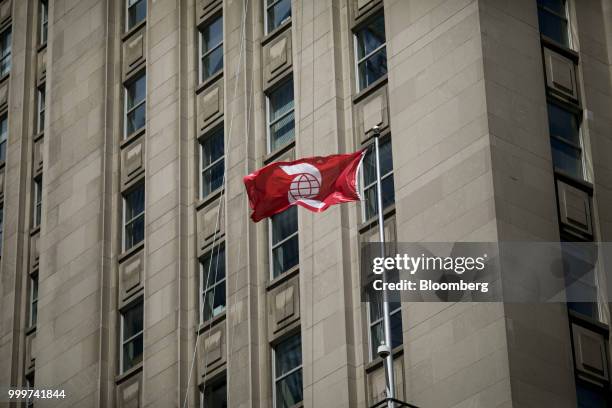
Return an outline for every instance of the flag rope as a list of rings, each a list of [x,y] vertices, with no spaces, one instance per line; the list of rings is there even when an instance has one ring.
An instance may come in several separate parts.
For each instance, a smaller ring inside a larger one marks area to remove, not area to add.
[[[246,20],[247,11],[249,0],[245,0],[242,12],[241,29],[239,52],[239,59],[234,76],[235,80],[234,93],[232,101],[236,99],[240,74],[242,71],[243,55],[245,42]],[[226,175],[227,171],[225,167],[222,178],[222,187],[217,208],[217,212],[215,230],[212,241],[211,257],[207,275],[205,289],[208,285],[208,281],[212,265],[212,256],[214,252],[221,215],[221,209],[227,187],[226,184]],[[191,380],[192,376],[198,349],[200,336],[199,318],[198,318],[197,331],[186,388],[183,408],[187,406],[189,398]],[[233,122],[235,115],[232,114],[228,131],[228,141],[227,146],[231,146],[231,141]],[[219,259],[219,255],[220,246],[217,245],[217,258],[215,268],[215,277],[217,276]],[[210,329],[212,326],[212,320],[211,318],[207,328],[207,339],[210,339]],[[207,371],[205,369],[203,381],[204,387],[206,386]],[[204,355],[204,368],[206,368],[207,359],[208,355]],[[214,301],[215,292],[218,285],[213,288],[212,298]],[[198,293],[198,300],[202,294]],[[198,307],[198,316],[201,312]],[[191,281],[188,281],[188,288]]]

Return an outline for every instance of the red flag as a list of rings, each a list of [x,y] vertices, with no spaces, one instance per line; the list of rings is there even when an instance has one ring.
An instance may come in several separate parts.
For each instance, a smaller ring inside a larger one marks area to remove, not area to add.
[[[357,173],[366,150],[361,150],[355,153],[334,155],[323,157],[318,157],[305,158],[291,162],[278,162],[272,163],[244,177],[244,181],[249,199],[250,207],[254,210],[251,217],[255,222],[283,211],[293,205],[299,205],[313,212],[322,212],[332,205],[347,202],[360,200],[357,184]]]

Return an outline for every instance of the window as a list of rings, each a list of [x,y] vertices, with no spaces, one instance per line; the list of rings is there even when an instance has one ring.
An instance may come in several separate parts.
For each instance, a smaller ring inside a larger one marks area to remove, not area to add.
[[[541,34],[549,38],[566,47],[570,47],[567,11],[566,4],[566,0],[538,0],[538,14],[539,26]]]
[[[576,387],[577,403],[577,408],[602,408],[609,407],[606,388],[581,381],[577,381]]]
[[[48,0],[40,0],[39,7],[40,34],[39,39],[39,45],[47,44],[48,26]]]
[[[42,177],[37,177],[39,178],[34,179],[34,203],[32,223],[32,227],[35,228],[39,226],[41,222],[42,210]]]
[[[202,394],[202,399],[201,408],[227,408],[227,389],[226,378],[224,377],[220,379],[213,381],[209,384],[206,385]]]
[[[142,73],[136,78],[130,81],[126,86],[125,115],[125,138],[145,126],[146,116],[146,74]]]
[[[368,295],[369,300],[368,305],[368,318],[369,328],[370,350],[370,359],[376,359],[378,346],[385,341],[383,315],[383,293],[380,291],[370,291]],[[393,300],[389,303],[391,327],[391,347],[395,348],[403,343],[401,308],[401,304],[398,300],[394,301]],[[388,281],[398,281],[391,279]]]
[[[0,34],[0,77],[4,76],[10,72],[11,64],[11,33],[10,28]]]
[[[386,44],[384,19],[384,15],[380,13],[356,31],[355,36],[357,65],[358,87],[359,91],[364,89],[377,80],[387,74],[387,67]]]
[[[201,322],[205,322],[218,315],[225,310],[226,298],[225,250],[224,245],[222,245],[211,250],[200,263],[201,302]]]
[[[584,179],[582,161],[582,150],[580,136],[580,120],[578,115],[553,103],[548,103],[548,108],[549,130],[551,141],[553,163],[555,168],[560,170],[578,179]]]
[[[144,240],[144,222],[145,200],[145,195],[144,182],[141,182],[138,186],[128,192],[124,196],[124,212],[123,216],[124,226],[124,251],[128,250]]]
[[[373,144],[365,156],[363,164],[363,175],[364,195],[363,210],[364,222],[377,215],[377,196],[376,173],[376,158]],[[392,157],[391,138],[386,138],[381,140],[379,145],[382,198],[383,209],[394,203],[393,157]]]
[[[126,4],[127,8],[126,15],[127,20],[126,23],[126,31],[130,30],[141,22],[145,20],[146,16],[147,8],[147,0],[127,0]]]
[[[37,133],[43,132],[44,128],[45,122],[46,93],[44,85],[39,87],[37,93]]]
[[[6,159],[6,154],[8,134],[8,116],[5,112],[0,118],[0,162],[5,161]]]
[[[205,24],[200,33],[200,81],[203,82],[210,78],[223,68],[223,21],[222,16],[218,16],[211,21]]]
[[[30,280],[29,285],[30,292],[29,297],[29,326],[32,327],[36,325],[37,321],[37,314],[38,292],[38,274],[28,276]]]
[[[140,299],[121,313],[121,341],[120,364],[122,373],[137,365],[142,361],[143,347],[143,301]]]
[[[26,376],[25,384],[26,388],[31,389],[33,389],[35,385],[35,374],[33,371],[32,373]],[[26,408],[30,408],[34,407],[34,403],[33,399],[27,398],[26,401]]]
[[[272,278],[276,278],[299,263],[298,220],[297,206],[292,206],[283,212],[272,216],[270,222]]]
[[[268,146],[269,152],[274,151],[293,140],[295,135],[294,126],[294,97],[293,80],[289,79],[268,94],[267,100],[268,118]]]
[[[201,166],[200,197],[203,199],[222,186],[223,182],[224,168],[224,131],[222,126],[204,138],[200,144],[200,160]]]
[[[283,341],[276,346],[273,351],[273,368],[274,384],[273,388],[274,396],[274,408],[290,408],[302,401],[303,397],[302,382],[302,364],[301,335],[298,333]]]
[[[266,6],[266,14],[265,12],[266,20],[266,33],[270,33],[275,29],[280,26],[291,18],[291,0],[265,0]]]

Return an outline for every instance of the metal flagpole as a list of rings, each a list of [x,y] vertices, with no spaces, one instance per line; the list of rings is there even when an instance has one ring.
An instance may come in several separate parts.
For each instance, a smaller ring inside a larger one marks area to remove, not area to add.
[[[384,359],[387,401],[387,408],[395,408],[395,396],[394,365],[392,353],[391,330],[389,299],[388,290],[383,290],[383,316],[384,338],[384,343],[378,346],[378,355]],[[378,126],[372,128],[374,135],[374,140],[376,164],[377,205],[379,234],[381,257],[385,257],[385,248],[384,223],[382,201],[382,190],[380,168],[379,146],[380,130]],[[385,289],[388,278],[386,269],[382,273],[383,286]]]

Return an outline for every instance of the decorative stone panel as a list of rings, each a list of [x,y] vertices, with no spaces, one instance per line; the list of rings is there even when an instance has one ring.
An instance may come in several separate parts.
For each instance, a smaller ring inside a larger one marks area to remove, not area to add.
[[[26,372],[33,368],[35,364],[36,350],[36,333],[35,331],[26,336]]]
[[[381,366],[367,373],[367,390],[368,406],[372,406],[386,397],[386,393],[385,370],[381,363]],[[394,357],[394,365],[396,398],[403,401],[405,400],[404,389],[404,371],[403,356]]]
[[[6,80],[1,84],[0,85],[0,109],[2,109],[7,106],[8,100],[8,96],[9,82],[10,81]]]
[[[144,268],[144,260],[143,253],[141,250],[139,253],[130,257],[119,265],[119,291],[121,298],[121,302],[125,301],[142,287],[142,283]]]
[[[200,346],[198,349],[198,372],[199,378],[203,378],[205,374],[209,374],[216,369],[225,363],[226,359],[226,338],[225,323],[221,322],[207,331],[200,334]]]
[[[265,86],[270,86],[287,73],[291,71],[292,65],[292,53],[291,30],[285,30],[284,32],[265,45],[263,50],[264,60]]]
[[[544,48],[543,52],[546,76],[547,87],[552,91],[558,95],[566,97],[575,101],[579,99],[576,78],[576,65],[572,60],[548,48]]]
[[[292,327],[294,323],[299,322],[300,318],[299,293],[299,282],[298,275],[271,290],[267,295],[268,310],[269,336],[270,340],[279,336]]]
[[[47,56],[47,47],[44,48],[38,52],[37,57],[37,83],[39,84],[43,82],[46,76]]]
[[[197,117],[198,135],[202,135],[204,133],[217,123],[217,121],[223,117],[224,109],[224,92],[223,79],[219,80],[196,95],[197,103]]]
[[[371,128],[378,125],[382,133],[389,128],[389,118],[387,86],[384,86],[362,100],[355,105],[355,129],[357,137],[357,142],[362,143],[372,136]]]
[[[382,4],[382,0],[353,0],[354,8],[354,15],[356,20],[364,16],[367,12],[371,10],[378,5]]]
[[[142,372],[139,372],[117,386],[117,404],[118,408],[137,408],[141,407],[142,379]]]
[[[128,76],[145,63],[146,55],[146,34],[145,27],[144,27],[126,39],[123,44],[123,75],[125,79]]]
[[[31,270],[33,270],[38,269],[39,263],[39,235],[38,233],[30,237],[30,266]]]
[[[121,175],[122,185],[125,187],[133,180],[145,172],[144,166],[145,160],[145,139],[141,137],[138,139],[122,148],[121,155]]]
[[[592,378],[607,382],[609,378],[608,368],[607,341],[603,334],[593,331],[574,322],[572,324],[572,335],[575,367],[578,372]]]
[[[588,192],[566,183],[561,180],[557,180],[557,189],[560,220],[563,227],[573,232],[588,236],[592,236],[591,198]]]
[[[198,210],[196,215],[197,221],[197,230],[198,250],[203,251],[213,240],[214,237],[217,242],[224,233],[225,219],[225,213],[222,201],[220,210],[218,207],[219,203],[219,197],[204,207]]]
[[[11,18],[12,0],[5,0],[0,3],[0,27],[2,28],[10,22]]]
[[[43,161],[43,147],[44,139],[45,138],[41,137],[33,142],[33,170],[35,174],[42,171]]]
[[[221,8],[222,2],[221,0],[196,0],[196,10],[198,23],[198,26],[204,23],[205,20],[212,14]]]

